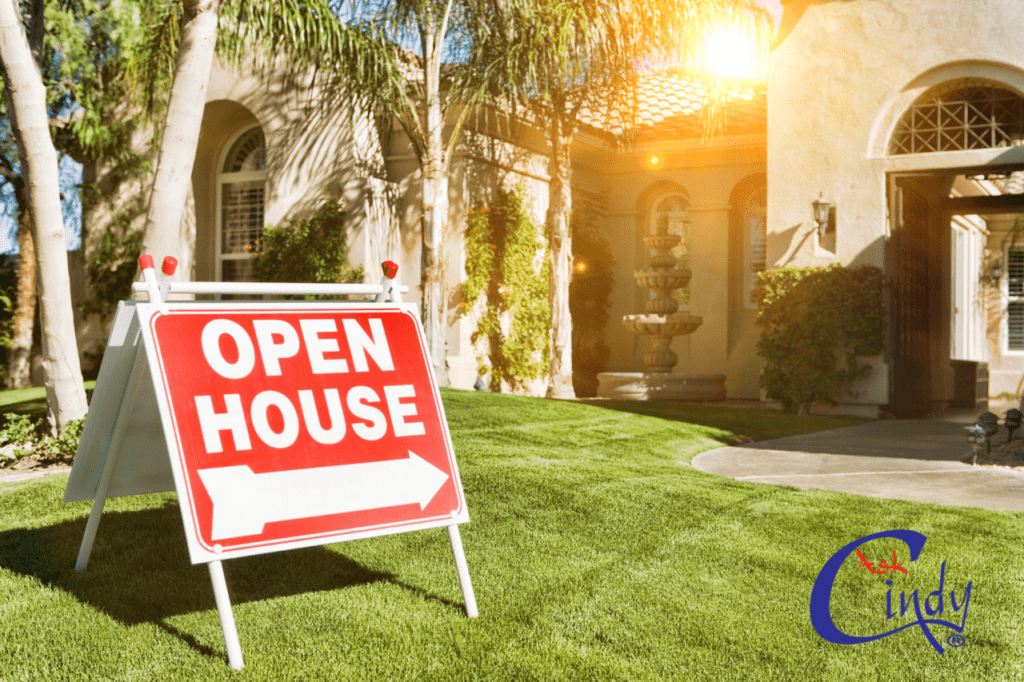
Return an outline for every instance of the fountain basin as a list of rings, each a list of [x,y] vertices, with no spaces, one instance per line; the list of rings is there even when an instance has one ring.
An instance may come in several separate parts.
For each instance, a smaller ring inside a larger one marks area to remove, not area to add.
[[[691,270],[679,268],[671,269],[655,269],[636,271],[634,275],[636,283],[643,288],[669,290],[681,288],[687,285],[691,278]]]
[[[679,312],[665,315],[648,314],[640,315],[628,315],[623,317],[624,326],[631,332],[637,334],[659,336],[678,336],[691,334],[702,325],[702,318]]]
[[[606,372],[598,374],[599,385],[597,394],[599,398],[627,400],[668,400],[708,402],[726,400],[725,374],[707,375],[687,375],[671,373],[640,373]]]
[[[682,239],[681,235],[673,234],[653,234],[643,237],[644,243],[651,249],[657,251],[666,253],[679,244]]]

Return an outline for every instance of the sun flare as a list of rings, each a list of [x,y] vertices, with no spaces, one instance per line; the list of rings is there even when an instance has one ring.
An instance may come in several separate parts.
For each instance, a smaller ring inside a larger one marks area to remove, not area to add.
[[[752,75],[754,70],[751,45],[748,39],[736,31],[724,31],[714,35],[709,39],[706,58],[708,66],[720,76],[727,77],[747,76]]]

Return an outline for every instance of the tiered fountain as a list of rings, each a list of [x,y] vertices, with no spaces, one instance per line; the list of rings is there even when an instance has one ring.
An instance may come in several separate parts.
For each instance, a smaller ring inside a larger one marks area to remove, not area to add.
[[[641,400],[724,400],[726,396],[724,385],[725,375],[686,375],[671,373],[679,357],[670,349],[673,337],[692,334],[702,323],[702,318],[678,310],[679,304],[672,292],[687,285],[692,277],[689,269],[676,267],[677,259],[669,252],[682,241],[682,236],[668,233],[667,224],[661,224],[655,234],[644,236],[644,242],[654,253],[650,260],[650,269],[635,271],[636,284],[650,291],[646,306],[647,314],[623,316],[624,325],[632,333],[651,337],[651,344],[643,359],[647,370],[643,373],[606,372],[598,374],[599,382],[598,397]]]

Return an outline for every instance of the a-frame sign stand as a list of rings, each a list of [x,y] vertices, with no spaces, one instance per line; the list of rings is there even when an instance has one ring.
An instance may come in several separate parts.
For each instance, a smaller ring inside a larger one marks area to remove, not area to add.
[[[468,617],[479,615],[458,528],[469,519],[445,417],[415,307],[401,302],[395,264],[386,261],[381,285],[331,285],[169,282],[177,261],[167,258],[159,282],[150,256],[140,257],[145,282],[133,286],[148,293],[148,302],[123,301],[119,304],[64,500],[93,500],[75,571],[86,569],[107,497],[176,490],[191,560],[208,566],[230,666],[240,671],[243,659],[223,569],[224,559],[442,526],[447,528]],[[375,296],[368,302],[167,302],[167,294],[329,294]]]

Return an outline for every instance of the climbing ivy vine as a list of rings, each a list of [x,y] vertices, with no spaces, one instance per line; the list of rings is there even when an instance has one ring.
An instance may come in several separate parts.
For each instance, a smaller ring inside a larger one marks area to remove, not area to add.
[[[463,309],[472,308],[483,294],[485,301],[485,309],[471,338],[474,342],[481,338],[488,339],[488,362],[481,362],[479,369],[481,376],[489,373],[491,390],[500,390],[502,382],[514,389],[527,380],[541,377],[546,373],[550,358],[549,336],[551,320],[548,292],[549,269],[546,244],[539,227],[530,214],[525,187],[521,184],[509,192],[499,192],[494,208],[477,206],[470,213],[466,232],[467,250],[466,272],[467,278],[462,287]]]

